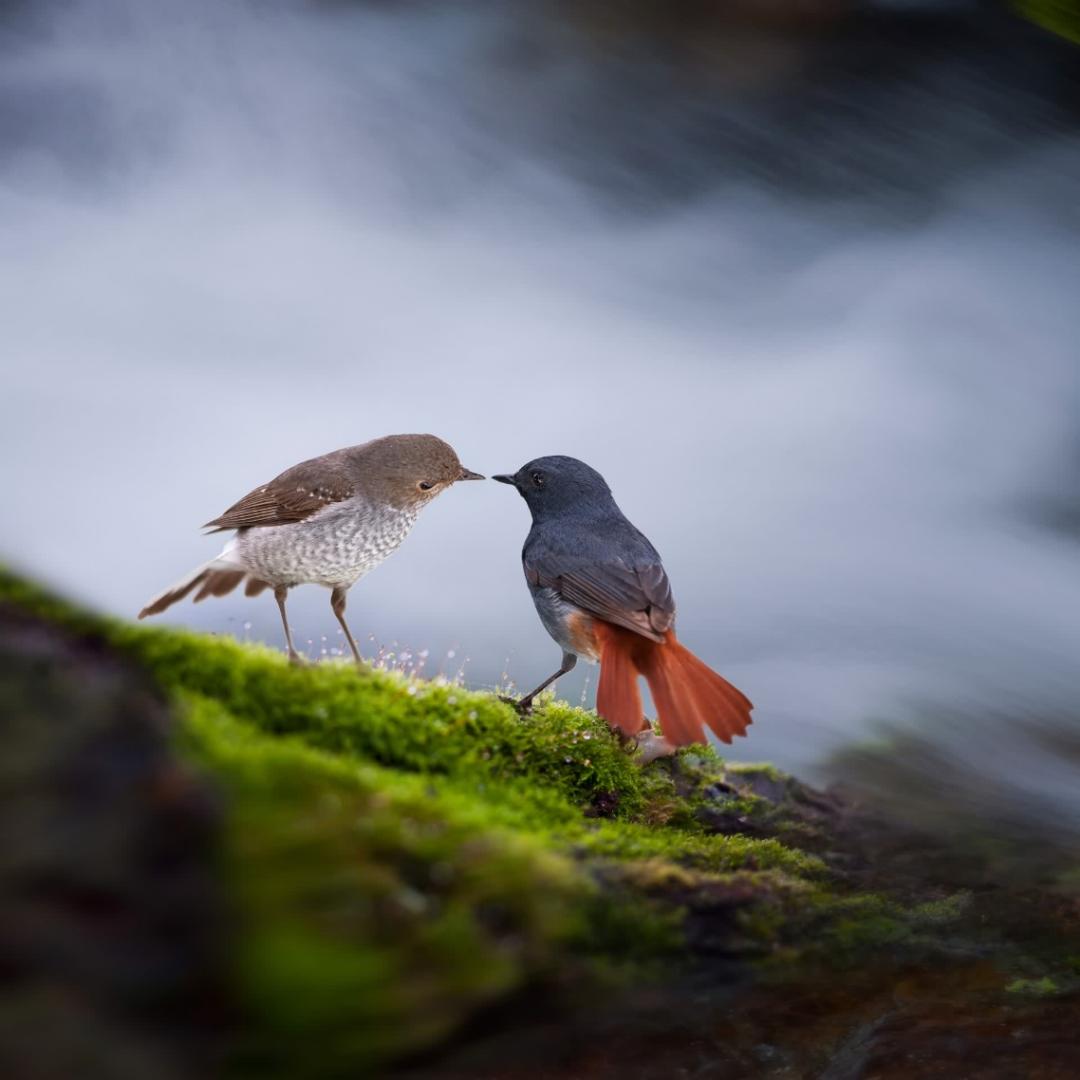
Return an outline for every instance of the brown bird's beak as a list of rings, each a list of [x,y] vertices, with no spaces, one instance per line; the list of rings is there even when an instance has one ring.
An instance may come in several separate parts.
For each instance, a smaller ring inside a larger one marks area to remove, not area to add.
[[[501,483],[508,484],[512,486],[516,486],[516,481],[514,475],[502,474],[492,475],[491,479]]]
[[[483,475],[462,467],[458,480],[481,480],[486,478]]]

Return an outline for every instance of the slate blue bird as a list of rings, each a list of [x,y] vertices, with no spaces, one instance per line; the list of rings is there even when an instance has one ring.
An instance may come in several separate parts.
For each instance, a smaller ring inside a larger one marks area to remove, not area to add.
[[[641,737],[650,727],[643,714],[637,676],[644,676],[652,694],[664,739],[673,746],[707,742],[706,729],[728,744],[750,726],[752,705],[748,698],[684,647],[675,637],[675,601],[661,558],[651,543],[621,512],[603,476],[582,461],[566,456],[546,456],[531,461],[513,474],[494,475],[493,479],[516,487],[532,513],[532,526],[521,552],[525,577],[543,626],[564,652],[560,669],[517,702],[519,710],[528,712],[536,695],[574,667],[579,657],[601,662],[596,711],[613,727],[629,737]]]

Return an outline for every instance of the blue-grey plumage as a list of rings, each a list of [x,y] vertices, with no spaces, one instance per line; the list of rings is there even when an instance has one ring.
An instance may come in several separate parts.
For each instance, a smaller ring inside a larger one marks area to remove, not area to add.
[[[585,610],[563,598],[556,589],[549,586],[540,586],[530,583],[529,587],[536,610],[545,629],[566,654],[594,662],[599,659],[598,646],[592,629],[591,618]]]
[[[705,741],[705,725],[726,742],[750,724],[750,701],[676,641],[674,629],[675,605],[668,577],[656,548],[621,512],[604,478],[595,469],[574,458],[560,455],[534,459],[516,472],[493,477],[516,488],[529,506],[533,522],[522,552],[524,574],[543,626],[563,650],[563,663],[557,672],[521,700],[518,706],[528,710],[535,695],[573,667],[578,657],[601,660],[601,674],[597,697],[598,712],[627,735],[638,735],[646,728],[636,677],[644,674],[653,693],[665,735],[674,745]]]
[[[521,552],[525,575],[545,628],[565,648],[581,636],[566,625],[577,616],[599,617],[657,641],[674,625],[675,603],[661,557],[652,544],[623,514],[602,475],[582,461],[561,455],[541,458],[524,465],[513,477],[494,477],[515,486],[528,504],[534,520]],[[567,648],[581,656],[586,652]]]

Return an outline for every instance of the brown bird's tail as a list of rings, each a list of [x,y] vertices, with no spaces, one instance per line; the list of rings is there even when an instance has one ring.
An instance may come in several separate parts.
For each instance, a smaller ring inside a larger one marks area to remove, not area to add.
[[[188,595],[198,587],[194,602],[199,602],[210,596],[218,597],[226,595],[238,586],[246,576],[246,571],[220,567],[213,560],[199,568],[151,600],[137,615],[140,620],[148,616],[159,614]],[[264,582],[250,577],[245,588],[245,595],[255,596],[269,586]]]
[[[646,728],[637,681],[638,674],[645,676],[651,692],[665,739],[677,746],[707,742],[705,731],[709,729],[723,742],[730,743],[734,735],[744,735],[751,722],[752,703],[739,691],[678,642],[673,631],[666,632],[664,642],[655,642],[631,631],[596,620],[595,629],[601,655],[601,667],[596,710],[614,727],[631,737]]]

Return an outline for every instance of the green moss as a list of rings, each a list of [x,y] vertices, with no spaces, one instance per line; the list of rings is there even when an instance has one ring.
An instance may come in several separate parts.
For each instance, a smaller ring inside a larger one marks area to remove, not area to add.
[[[1076,43],[1080,43],[1080,4],[1075,0],[1014,0],[1014,5],[1021,14],[1041,27]]]
[[[328,662],[297,670],[275,651],[220,638],[96,617],[0,570],[0,608],[27,611],[136,660],[162,689],[177,719],[177,747],[222,794],[219,874],[231,909],[231,1008],[239,1017],[233,1069],[262,1077],[367,1076],[444,1040],[494,1006],[527,1012],[538,998],[575,1011],[648,978],[693,986],[679,977],[696,958],[710,979],[731,978],[734,959],[785,995],[856,978],[887,989],[891,972],[922,966],[934,973],[971,955],[991,963],[993,997],[1010,972],[1009,994],[1034,998],[1070,994],[1078,989],[1074,883],[1059,869],[1049,893],[1004,889],[995,875],[945,877],[953,891],[925,877],[924,837],[908,837],[893,861],[888,844],[898,840],[876,818],[861,821],[853,805],[814,792],[769,765],[728,764],[711,749],[691,748],[641,769],[596,715],[546,697],[526,720],[491,694]],[[959,851],[964,860],[992,859],[994,838],[978,837]]]
[[[910,917],[915,924],[921,927],[933,927],[951,924],[965,915],[972,903],[972,894],[965,889],[941,899],[925,902],[914,906],[910,911]]]
[[[1005,987],[1005,992],[1030,997],[1046,997],[1055,995],[1060,991],[1056,982],[1051,977],[1042,977],[1037,979],[1021,978],[1015,979]]]
[[[587,989],[621,974],[681,963],[686,914],[698,904],[731,904],[733,947],[768,950],[802,919],[801,897],[828,893],[826,866],[817,858],[768,836],[706,828],[700,812],[708,804],[738,818],[767,821],[775,809],[748,788],[730,789],[725,764],[713,751],[696,748],[641,769],[595,714],[547,698],[527,720],[490,694],[332,662],[294,669],[275,651],[221,638],[94,617],[0,571],[0,600],[107,643],[138,661],[173,700],[180,718],[179,742],[184,752],[219,784],[228,808],[220,862],[235,908],[235,983],[251,1036],[237,1050],[237,1066],[259,1073],[361,1075],[379,1063],[440,1040],[485,1006],[516,992],[555,981]]]
[[[871,956],[878,965],[888,960],[897,963],[909,963],[952,952],[955,933],[969,913],[971,898],[966,891],[936,900],[911,904],[885,893],[843,891],[830,884],[823,888],[804,878],[794,899],[784,910],[778,928],[778,935],[789,947],[780,957],[781,975],[790,974],[791,960],[796,959],[810,966],[838,969],[862,968]]]
[[[785,775],[773,765],[766,763],[732,763],[727,766],[728,772],[737,777],[749,778],[762,777],[779,784],[786,781]]]
[[[543,836],[546,842],[609,858],[672,858],[709,869],[775,868],[797,873],[820,873],[820,862],[769,839],[706,835],[692,814],[694,806],[663,768],[640,769],[595,714],[549,699],[526,720],[491,694],[472,692],[453,684],[424,682],[388,672],[358,673],[351,664],[336,661],[296,669],[275,651],[227,639],[92,617],[0,571],[0,597],[79,630],[98,634],[141,662],[165,688],[185,701],[216,705],[217,714],[272,736],[286,736],[345,761],[384,766],[384,781],[415,775],[481,810],[486,822]],[[722,760],[709,749],[695,748],[678,754],[682,778],[692,775],[699,788],[722,776]],[[753,817],[765,808],[763,801],[747,793],[731,803],[736,812]],[[656,809],[665,802],[675,808],[670,822],[657,822]],[[598,805],[612,820],[585,817]]]
[[[739,869],[784,871],[797,875],[811,875],[824,873],[824,866],[817,858],[786,847],[771,839],[755,839],[740,835],[710,835],[686,834],[675,831],[655,831],[647,827],[604,824],[583,839],[583,848],[592,854],[627,860],[667,859],[683,865],[713,871],[722,871]]]
[[[342,760],[294,741],[270,738],[232,719],[211,701],[189,706],[183,739],[190,755],[219,778],[231,806],[223,856],[237,906],[237,974],[257,1035],[245,1057],[290,1063],[290,1075],[302,1074],[303,1049],[317,1039],[342,1056],[342,1066],[360,1066],[445,1035],[476,1007],[543,975],[571,955],[597,902],[598,888],[573,861],[516,832],[491,826],[470,802],[450,792],[429,790],[419,777],[393,775],[379,767]]]

